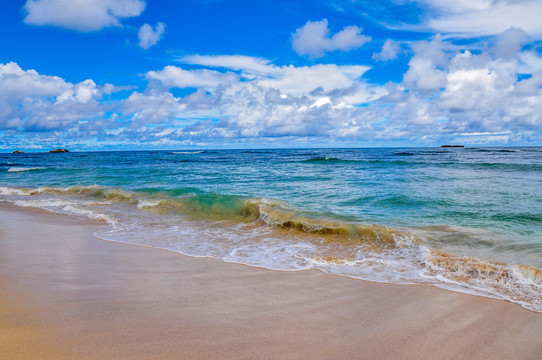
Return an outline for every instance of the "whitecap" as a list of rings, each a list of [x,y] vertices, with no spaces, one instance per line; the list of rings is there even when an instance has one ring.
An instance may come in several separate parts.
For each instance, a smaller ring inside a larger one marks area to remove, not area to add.
[[[11,167],[6,171],[11,172],[21,172],[37,170],[42,170],[47,168],[45,167]]]

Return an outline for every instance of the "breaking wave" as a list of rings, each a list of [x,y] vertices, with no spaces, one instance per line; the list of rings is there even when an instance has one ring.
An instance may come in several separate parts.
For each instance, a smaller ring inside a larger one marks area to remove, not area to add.
[[[352,222],[334,214],[326,215],[301,210],[287,202],[276,199],[181,191],[136,191],[92,185],[86,186],[24,188],[0,187],[0,198],[23,207],[36,207],[59,213],[82,216],[107,222],[115,229],[100,237],[118,241],[142,244],[166,249],[194,256],[210,256],[228,261],[280,270],[296,270],[312,268],[339,275],[375,281],[398,283],[425,283],[452,290],[512,301],[528,309],[542,312],[542,270],[531,266],[504,263],[459,255],[433,248],[416,229],[399,229],[376,224]],[[437,238],[442,229],[424,229]]]

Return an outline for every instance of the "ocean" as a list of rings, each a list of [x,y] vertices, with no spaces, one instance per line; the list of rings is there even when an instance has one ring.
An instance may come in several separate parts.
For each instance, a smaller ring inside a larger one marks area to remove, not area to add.
[[[513,148],[408,148],[150,151],[0,154],[0,201],[62,214],[93,219],[104,224],[94,236],[103,239],[164,249],[190,256],[205,257],[282,271],[317,269],[327,273],[379,282],[407,284],[427,284],[450,290],[511,301],[533,311],[542,312],[542,147]]]

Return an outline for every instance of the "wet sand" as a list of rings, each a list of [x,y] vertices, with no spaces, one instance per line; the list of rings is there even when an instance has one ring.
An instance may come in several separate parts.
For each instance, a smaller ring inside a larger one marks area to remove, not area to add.
[[[316,271],[282,272],[260,269],[208,259],[192,258],[160,250],[99,240],[91,235],[103,225],[71,217],[23,210],[0,202],[0,353],[3,359],[540,359],[542,355],[542,314],[526,310],[513,303],[455,293],[426,286],[380,284],[329,275]]]

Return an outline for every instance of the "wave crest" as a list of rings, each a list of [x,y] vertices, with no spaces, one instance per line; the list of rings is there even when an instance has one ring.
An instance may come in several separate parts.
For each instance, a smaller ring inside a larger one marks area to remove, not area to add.
[[[281,201],[271,205],[268,200],[263,200],[259,199],[246,201],[252,209],[251,212],[261,221],[270,226],[312,234],[327,236],[329,240],[370,245],[374,245],[383,248],[393,248],[401,243],[397,240],[407,234],[390,228],[373,224],[358,224],[323,218],[289,209]]]

